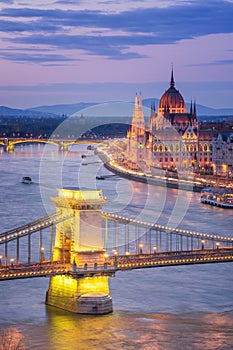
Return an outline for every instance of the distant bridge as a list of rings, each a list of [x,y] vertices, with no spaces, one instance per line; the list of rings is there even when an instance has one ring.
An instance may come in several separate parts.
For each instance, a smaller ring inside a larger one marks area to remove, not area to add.
[[[75,140],[70,139],[64,140],[66,139],[56,139],[48,138],[50,139],[34,138],[0,138],[0,146],[2,146],[5,152],[13,152],[16,145],[23,144],[28,143],[26,144],[38,143],[49,144],[54,145],[58,147],[59,151],[68,151],[69,146],[80,144],[100,144],[105,142],[104,140],[100,140],[93,138],[87,138],[73,139]]]

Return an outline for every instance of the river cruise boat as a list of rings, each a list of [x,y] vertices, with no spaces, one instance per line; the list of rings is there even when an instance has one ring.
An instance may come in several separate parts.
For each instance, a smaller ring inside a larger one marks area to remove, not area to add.
[[[22,178],[22,183],[27,184],[31,184],[32,182],[32,181],[31,177],[27,176],[26,176]]]
[[[231,189],[215,187],[207,187],[209,188],[204,188],[201,192],[201,201],[202,203],[220,207],[223,208],[228,208],[233,209],[233,190]]]

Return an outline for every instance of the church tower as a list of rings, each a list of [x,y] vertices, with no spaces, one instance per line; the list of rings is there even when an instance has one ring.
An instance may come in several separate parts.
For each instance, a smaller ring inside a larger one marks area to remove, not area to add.
[[[146,139],[145,122],[142,103],[142,97],[140,93],[139,99],[136,93],[134,104],[134,107],[132,121],[130,128],[130,129],[127,135],[128,141],[128,152],[127,152],[130,160],[134,163],[135,163],[138,168],[143,168],[143,166],[145,159],[145,149]]]
[[[149,123],[149,129],[148,127],[150,134],[155,135],[156,127],[156,114],[155,103],[152,103],[151,108]]]

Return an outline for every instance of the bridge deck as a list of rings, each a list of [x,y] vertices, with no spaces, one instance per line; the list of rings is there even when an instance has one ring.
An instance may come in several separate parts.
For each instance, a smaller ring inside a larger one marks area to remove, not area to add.
[[[147,254],[127,256],[109,257],[104,265],[95,266],[79,266],[75,267],[70,264],[63,264],[59,262],[46,261],[42,263],[36,262],[30,264],[26,264],[1,266],[0,271],[0,281],[5,280],[39,277],[48,277],[66,274],[78,278],[97,275],[104,275],[113,276],[118,271],[138,269],[170,266],[187,265],[209,263],[233,262],[233,248],[221,248],[221,249],[198,251],[174,252],[154,254]]]

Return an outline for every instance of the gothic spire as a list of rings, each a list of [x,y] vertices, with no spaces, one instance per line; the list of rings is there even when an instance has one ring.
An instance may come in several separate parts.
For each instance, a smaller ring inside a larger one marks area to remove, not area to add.
[[[193,110],[192,101],[191,99],[190,110],[190,114],[193,115]]]
[[[193,111],[195,118],[196,116],[196,100],[194,100],[194,111]]]
[[[134,107],[137,108],[138,108],[138,99],[137,92],[135,96]]]
[[[139,102],[139,107],[142,108],[142,95],[140,91]]]
[[[172,64],[171,78],[170,83],[170,87],[174,87],[175,85],[174,77],[173,72],[173,66]]]

